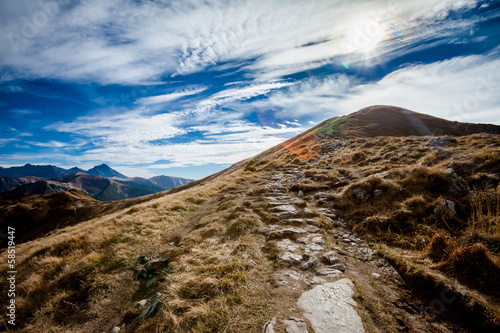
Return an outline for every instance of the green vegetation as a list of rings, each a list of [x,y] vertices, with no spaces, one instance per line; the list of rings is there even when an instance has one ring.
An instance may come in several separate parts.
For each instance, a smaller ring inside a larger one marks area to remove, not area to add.
[[[338,119],[332,122],[326,124],[321,127],[317,130],[317,135],[320,137],[325,137],[330,136],[336,132],[351,119],[351,116],[343,116]]]

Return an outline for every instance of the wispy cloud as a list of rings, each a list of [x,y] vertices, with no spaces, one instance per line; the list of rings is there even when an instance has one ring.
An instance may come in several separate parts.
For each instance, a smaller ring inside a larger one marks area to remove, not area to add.
[[[308,79],[288,89],[271,94],[268,99],[257,101],[247,108],[258,107],[266,109],[279,108],[278,116],[285,118],[309,116],[322,119],[339,114],[346,114],[374,104],[395,105],[444,118],[460,121],[486,122],[500,124],[499,110],[500,100],[500,75],[496,69],[500,67],[500,59],[496,56],[499,51],[495,50],[488,55],[478,55],[459,57],[429,64],[409,65],[391,73],[379,81],[368,84],[361,84],[344,76],[334,76],[320,80]]]
[[[256,59],[246,67],[248,74],[266,77],[289,74],[322,65],[333,57],[353,51],[349,42],[366,19],[378,22],[387,33],[388,49],[396,49],[420,39],[444,37],[459,29],[470,27],[475,22],[455,20],[444,20],[450,12],[474,7],[478,1],[465,0],[461,1],[403,1],[395,3],[388,1],[363,1],[355,2],[333,1],[289,1],[285,7],[281,1],[241,1],[229,3],[217,1],[184,1],[168,7],[156,2],[102,1],[91,0],[73,4],[71,8],[61,5],[47,10],[48,3],[19,2],[15,4],[3,2],[0,6],[5,34],[0,37],[2,63],[1,77],[21,78],[40,77],[108,83],[149,83],[161,81],[162,75],[186,74],[196,72],[223,62]],[[45,17],[44,24],[31,22],[36,13]],[[397,31],[404,35],[390,35]],[[14,20],[9,17],[26,18]]]
[[[179,91],[172,93],[160,95],[146,97],[138,99],[136,103],[143,105],[151,105],[165,103],[173,101],[184,97],[198,94],[206,90],[206,87],[201,87],[199,88]]]

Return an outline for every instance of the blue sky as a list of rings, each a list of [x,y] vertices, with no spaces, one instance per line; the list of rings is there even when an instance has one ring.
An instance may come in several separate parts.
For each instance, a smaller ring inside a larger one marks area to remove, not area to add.
[[[126,175],[148,177],[160,174],[193,178],[206,176],[279,143],[328,118],[353,112],[363,107],[378,104],[394,105],[452,120],[500,124],[500,2],[467,0],[377,1],[294,0],[192,1],[51,0],[29,1],[0,0],[0,165],[5,167],[29,163],[88,168],[105,162]]]

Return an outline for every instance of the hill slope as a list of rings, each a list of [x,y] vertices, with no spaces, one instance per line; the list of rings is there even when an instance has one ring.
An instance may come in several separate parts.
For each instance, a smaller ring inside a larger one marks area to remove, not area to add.
[[[347,278],[353,282],[353,293],[341,302],[355,314],[337,319],[346,327],[357,315],[366,332],[494,332],[500,328],[499,261],[499,240],[497,211],[500,179],[500,138],[492,133],[441,138],[412,136],[411,128],[395,137],[370,137],[370,127],[350,138],[349,124],[352,119],[365,123],[372,116],[361,113],[324,122],[303,134],[219,173],[162,194],[151,196],[151,200],[55,231],[48,236],[18,246],[17,267],[18,308],[16,314],[22,331],[57,331],[100,332],[119,327],[121,332],[259,332],[266,324],[283,333],[291,321],[319,332],[321,327],[311,314],[320,314],[326,308],[320,307],[307,311],[299,301],[307,292],[320,289],[333,298],[339,291],[325,292],[338,279]],[[497,128],[484,125],[478,130],[495,132]]]

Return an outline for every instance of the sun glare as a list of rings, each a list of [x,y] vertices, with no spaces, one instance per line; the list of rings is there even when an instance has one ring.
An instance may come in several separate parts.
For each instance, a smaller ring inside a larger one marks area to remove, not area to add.
[[[381,41],[385,40],[385,28],[381,23],[374,19],[366,19],[356,20],[347,31],[345,41],[349,52],[360,52],[368,54],[374,51]]]

